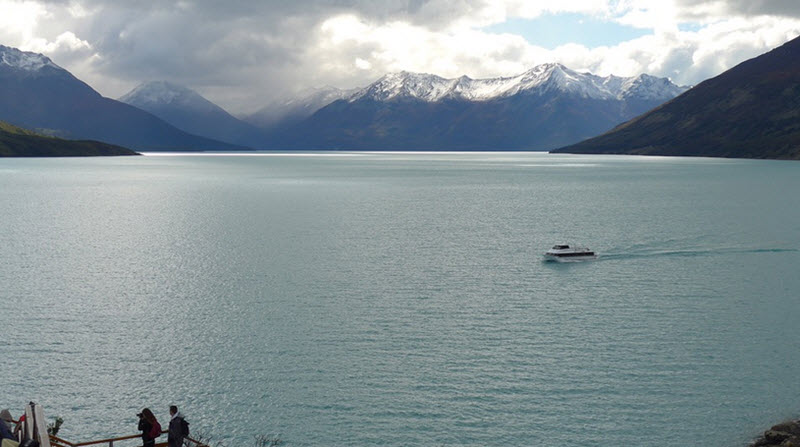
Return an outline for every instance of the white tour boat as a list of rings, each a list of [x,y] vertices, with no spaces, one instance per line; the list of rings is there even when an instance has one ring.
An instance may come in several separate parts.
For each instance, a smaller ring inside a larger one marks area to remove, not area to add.
[[[545,259],[561,262],[585,260],[597,259],[595,252],[587,248],[577,247],[571,247],[568,245],[555,245],[545,253]]]

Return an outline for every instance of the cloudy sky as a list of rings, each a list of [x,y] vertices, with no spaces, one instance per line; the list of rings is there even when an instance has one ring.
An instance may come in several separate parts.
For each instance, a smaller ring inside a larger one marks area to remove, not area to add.
[[[571,68],[603,75],[632,76],[643,72],[668,77],[680,84],[695,84],[800,35],[800,0],[301,0],[0,0],[0,44],[43,53],[103,94],[115,99],[145,80],[165,80],[189,86],[234,113],[251,112],[274,100],[308,89],[328,85],[342,88],[363,87],[386,73],[404,70],[456,77],[466,74],[474,78],[516,75],[540,63],[559,62]]]

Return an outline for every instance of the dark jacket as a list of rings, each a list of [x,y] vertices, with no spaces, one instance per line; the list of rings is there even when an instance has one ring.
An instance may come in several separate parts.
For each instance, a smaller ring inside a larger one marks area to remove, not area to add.
[[[183,435],[183,429],[182,425],[183,417],[179,411],[169,422],[168,435],[168,447],[181,447],[183,443],[184,436]]]
[[[152,429],[152,424],[144,418],[140,418],[138,428],[142,433],[142,439],[144,444],[146,445],[150,444],[151,446],[154,442],[154,438],[150,437],[149,435]]]
[[[5,421],[0,420],[0,439],[8,439],[15,440],[14,436],[13,436],[10,428]]]

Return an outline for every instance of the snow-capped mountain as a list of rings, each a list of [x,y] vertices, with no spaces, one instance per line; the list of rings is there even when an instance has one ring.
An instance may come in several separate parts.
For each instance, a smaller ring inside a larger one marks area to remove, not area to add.
[[[186,87],[164,81],[152,81],[141,84],[119,99],[121,101],[132,105],[150,107],[168,105],[174,105],[183,108],[206,112],[213,111],[220,111],[222,109],[206,99],[196,92]]]
[[[355,90],[346,90],[328,86],[323,88],[307,90],[294,97],[276,100],[252,114],[241,116],[242,120],[263,129],[271,129],[292,124],[308,117],[318,110],[337,100],[347,98],[353,94]]]
[[[0,46],[0,119],[17,126],[67,138],[96,140],[141,150],[234,149],[238,147],[183,132],[153,115],[137,108],[102,96],[97,92],[43,55],[4,46]]]
[[[666,79],[643,75],[633,77],[601,76],[573,71],[559,64],[542,64],[516,76],[485,79],[472,79],[466,76],[450,79],[428,74],[404,72],[387,74],[368,86],[322,108],[306,119],[283,130],[278,141],[280,146],[308,149],[350,149],[471,150],[523,149],[546,150],[597,135],[684,92],[688,88],[678,86]]]
[[[234,144],[251,147],[260,147],[264,144],[265,136],[263,132],[251,125],[236,118],[195,91],[186,87],[164,81],[154,81],[141,84],[118,100],[151,113],[178,128],[186,132]]]
[[[487,79],[456,78],[448,79],[433,75],[403,72],[386,75],[363,89],[349,92],[336,89],[318,90],[298,99],[282,102],[280,118],[268,133],[237,119],[190,89],[165,82],[147,83],[121,98],[132,105],[105,98],[44,56],[0,46],[0,119],[16,125],[65,137],[93,139],[144,150],[217,149],[240,149],[244,146],[265,149],[361,149],[466,150],[523,149],[546,150],[576,142],[599,134],[670,99],[685,90],[664,79],[643,75],[629,78],[603,77],[577,72],[558,64],[540,65],[516,76]]]
[[[44,55],[30,52],[24,52],[17,49],[0,45],[0,69],[24,71],[33,73],[37,73],[46,67],[54,69],[61,69]]]
[[[296,111],[300,114],[304,114],[309,115],[323,107],[337,100],[347,98],[359,90],[347,89],[341,89],[329,86],[323,87],[324,88],[307,90],[296,98],[286,100],[281,104],[284,108]]]
[[[445,100],[486,101],[521,94],[535,94],[542,95],[552,91],[575,95],[579,97],[605,100],[635,97],[646,99],[669,99],[683,92],[687,88],[677,86],[665,78],[658,78],[644,74],[629,78],[613,76],[602,77],[587,73],[576,72],[560,64],[543,64],[516,76],[484,79],[474,79],[464,76],[454,79],[447,79],[435,75],[404,72],[388,74],[369,86],[350,96],[347,100],[351,102],[363,99],[382,101],[405,99],[414,99],[430,102]]]

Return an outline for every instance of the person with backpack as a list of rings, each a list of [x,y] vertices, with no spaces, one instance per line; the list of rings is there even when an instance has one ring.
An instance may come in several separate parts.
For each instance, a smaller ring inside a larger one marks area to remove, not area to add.
[[[141,413],[138,414],[139,418],[138,430],[142,431],[143,447],[153,447],[155,443],[155,439],[161,435],[162,428],[152,412],[149,408],[144,408]]]
[[[171,417],[169,424],[168,435],[168,447],[181,447],[183,443],[184,438],[189,435],[189,424],[178,410],[177,406],[173,405],[169,409]]]

